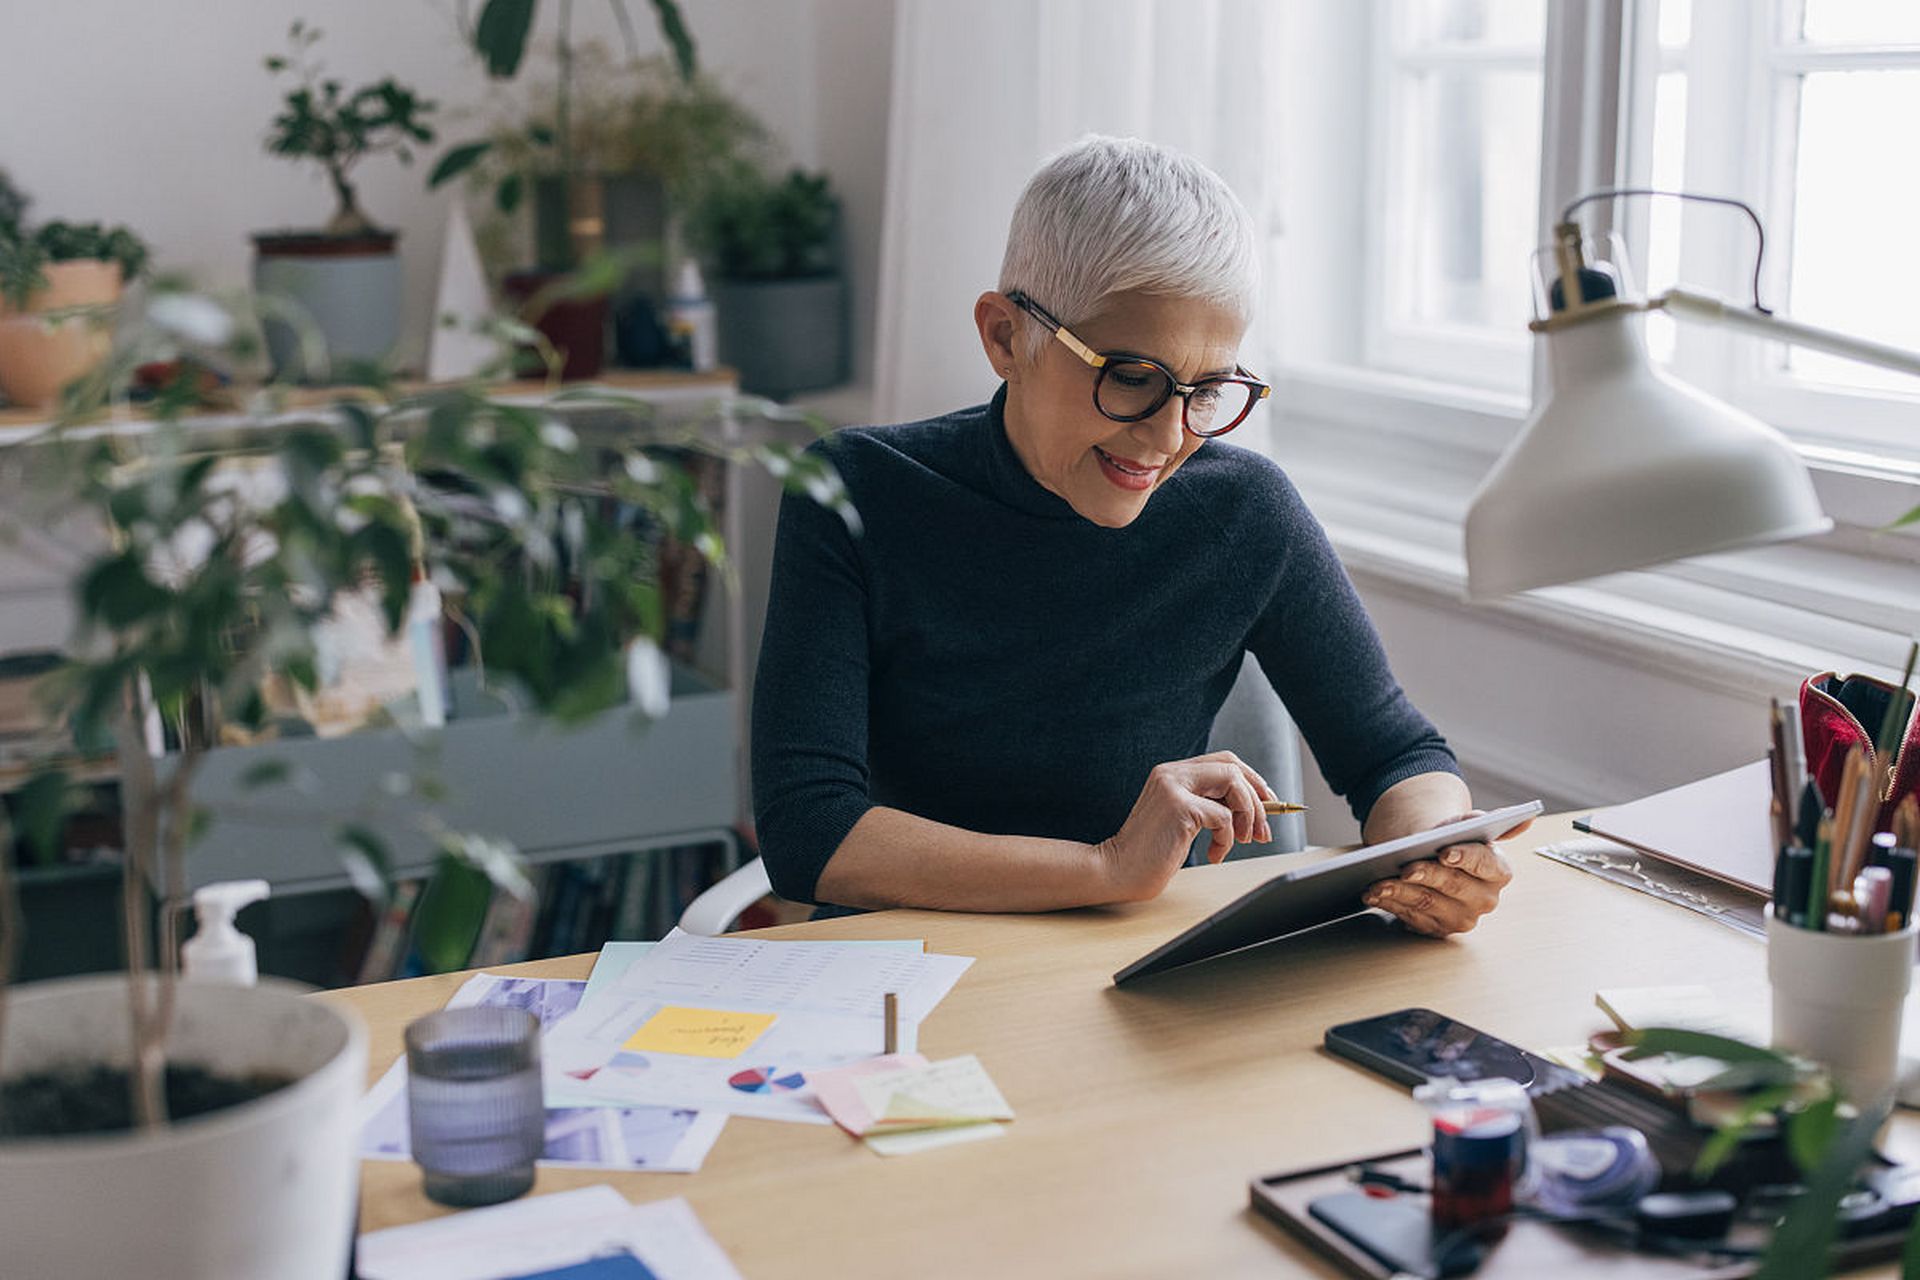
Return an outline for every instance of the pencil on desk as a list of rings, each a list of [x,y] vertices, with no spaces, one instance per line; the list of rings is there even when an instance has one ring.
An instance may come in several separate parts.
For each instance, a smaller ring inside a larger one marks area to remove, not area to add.
[[[1303,813],[1307,811],[1307,806],[1299,803],[1279,801],[1264,801],[1263,806],[1264,813],[1270,816],[1295,813]]]
[[[884,1028],[883,1051],[889,1056],[898,1052],[898,998],[895,992],[886,992],[884,998]]]

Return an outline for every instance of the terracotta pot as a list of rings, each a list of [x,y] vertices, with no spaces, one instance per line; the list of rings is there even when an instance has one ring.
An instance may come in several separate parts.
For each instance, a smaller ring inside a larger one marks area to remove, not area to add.
[[[46,313],[81,307],[108,307],[118,302],[123,288],[120,265],[105,260],[82,260],[50,264],[43,269],[48,284],[30,295],[23,310],[16,310],[0,298],[0,393],[17,405],[42,409],[56,404],[62,389],[94,368],[106,356],[111,344],[111,328],[96,316],[76,315],[57,320],[44,319]]]

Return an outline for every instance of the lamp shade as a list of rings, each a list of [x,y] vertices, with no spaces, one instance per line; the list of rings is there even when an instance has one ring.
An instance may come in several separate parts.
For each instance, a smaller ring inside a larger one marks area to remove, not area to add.
[[[1553,390],[1482,482],[1465,518],[1469,597],[1484,599],[1690,556],[1819,534],[1830,529],[1802,461],[1780,433],[1746,414],[1655,369],[1647,355],[1638,312],[1623,307],[1547,333]]]

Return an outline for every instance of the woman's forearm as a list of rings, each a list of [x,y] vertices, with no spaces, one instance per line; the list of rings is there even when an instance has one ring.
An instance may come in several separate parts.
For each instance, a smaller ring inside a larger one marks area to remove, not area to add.
[[[866,908],[913,907],[984,912],[1038,912],[1114,901],[1117,895],[1096,846],[1063,840],[977,833],[884,807],[873,808],[860,818],[821,871],[814,894],[819,901]]]
[[[1453,773],[1436,771],[1405,778],[1383,792],[1370,811],[1363,828],[1363,841],[1375,844],[1429,829],[1467,814],[1473,808],[1470,792],[1463,780]]]

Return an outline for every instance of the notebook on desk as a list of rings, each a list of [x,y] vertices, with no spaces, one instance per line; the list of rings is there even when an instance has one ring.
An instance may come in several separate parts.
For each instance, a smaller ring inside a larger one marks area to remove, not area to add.
[[[1771,895],[1774,855],[1769,824],[1770,785],[1768,761],[1762,760],[1593,814],[1573,822],[1574,827],[1763,897]]]

